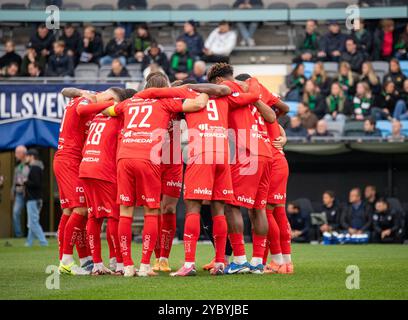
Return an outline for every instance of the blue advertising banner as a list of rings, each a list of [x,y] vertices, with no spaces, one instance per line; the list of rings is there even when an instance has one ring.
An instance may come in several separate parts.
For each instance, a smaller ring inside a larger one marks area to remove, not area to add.
[[[50,85],[46,84],[30,85],[20,84],[10,85],[0,84],[0,151],[12,149],[21,144],[28,146],[33,145],[56,148],[58,143],[59,129],[65,106],[69,99],[62,96],[60,92],[64,87],[73,86],[69,84],[60,84]],[[93,85],[78,85],[78,88],[97,91],[102,91],[111,86],[107,84],[97,84]]]

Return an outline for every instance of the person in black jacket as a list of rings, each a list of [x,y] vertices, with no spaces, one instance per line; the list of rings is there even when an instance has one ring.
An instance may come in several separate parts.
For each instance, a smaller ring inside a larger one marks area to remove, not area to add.
[[[70,24],[65,24],[63,34],[60,38],[60,40],[64,41],[65,45],[65,49],[68,55],[68,56],[72,57],[75,63],[78,61],[79,48],[80,48],[81,41],[81,37],[78,31],[76,30],[75,30],[74,26]]]
[[[406,77],[402,71],[400,65],[399,60],[395,58],[394,58],[390,60],[389,65],[389,73],[385,74],[383,79],[383,83],[390,81],[391,81],[395,84],[396,88],[397,91],[401,91],[403,88],[403,82],[405,81]]]
[[[397,212],[391,211],[388,202],[383,198],[379,198],[375,204],[375,211],[373,215],[373,242],[378,243],[396,243],[401,242],[399,234],[401,220],[400,216]]]
[[[55,43],[55,38],[52,32],[51,33],[45,24],[41,24],[37,27],[37,31],[30,39],[30,43],[32,46],[37,52],[39,54],[47,58],[51,53],[53,48],[52,49],[54,41]]]
[[[119,59],[114,59],[112,62],[112,68],[109,74],[108,73],[108,77],[130,77],[130,76],[127,69],[121,63]]]
[[[320,46],[319,44],[320,49],[317,55],[318,59],[324,61],[339,61],[341,54],[345,49],[346,35],[341,32],[339,24],[335,21],[331,20],[328,24],[329,24],[328,28],[329,32],[322,36],[320,40]]]
[[[131,51],[129,59],[129,63],[141,63],[143,59],[144,55],[144,51],[150,46],[153,40],[151,36],[147,24],[140,24],[135,30],[131,37],[130,41],[130,45]]]
[[[373,118],[377,120],[392,120],[392,118],[396,104],[399,99],[399,94],[395,87],[395,83],[391,81],[386,81],[383,86],[384,88],[381,94],[376,96],[373,103],[373,107],[371,113]]]
[[[316,32],[317,24],[315,20],[307,20],[305,27],[305,34],[297,37],[296,44],[296,50],[295,54],[296,56],[293,60],[293,62],[297,63],[305,61],[315,61],[317,52],[319,49],[319,34]]]
[[[130,51],[130,46],[128,42],[125,38],[125,29],[122,27],[117,27],[114,31],[114,38],[110,40],[106,46],[105,51],[105,55],[100,60],[100,65],[111,65],[113,59],[120,59],[122,65],[126,65],[127,61]]]
[[[286,81],[286,85],[289,90],[286,94],[286,97],[285,97],[287,101],[300,101],[303,94],[303,91],[306,80],[306,78],[304,74],[304,66],[301,62],[294,67],[294,68],[290,74],[286,76],[285,83]]]
[[[79,47],[79,63],[99,63],[99,60],[103,53],[103,45],[102,38],[100,34],[96,33],[94,26],[89,26],[84,29],[84,35]]]
[[[152,42],[150,47],[145,51],[145,55],[142,62],[142,71],[143,71],[150,66],[150,65],[155,64],[163,69],[163,70],[167,75],[169,72],[169,63],[168,59],[166,55],[161,49],[159,45],[155,42]]]
[[[37,238],[39,241],[41,246],[48,246],[48,242],[45,237],[44,233],[39,221],[40,219],[40,214],[42,207],[43,169],[43,165],[41,161],[39,161],[39,155],[38,151],[34,149],[27,150],[26,158],[29,168],[29,173],[27,179],[24,184],[25,185],[26,205],[28,220],[28,234],[26,244],[29,248],[33,245],[33,241]]]
[[[197,32],[196,27],[196,23],[194,20],[190,20],[184,23],[184,32],[183,34],[179,36],[178,40],[182,40],[186,42],[188,49],[189,52],[193,58],[197,60],[202,58],[201,57],[203,56],[204,42],[202,36]]]
[[[0,68],[2,68],[12,63],[13,62],[17,63],[20,67],[22,60],[21,56],[16,53],[15,50],[15,46],[13,41],[9,40],[5,43],[5,53],[4,55],[0,57]]]
[[[346,40],[345,50],[342,54],[340,59],[341,61],[345,61],[349,63],[352,71],[357,73],[361,73],[361,68],[363,63],[365,59],[364,53],[358,49],[357,45],[354,39],[350,38]]]
[[[319,226],[317,231],[314,227],[315,237],[316,240],[320,240],[324,232],[332,233],[333,232],[338,232],[340,228],[340,224],[341,208],[336,199],[334,191],[326,190],[322,196],[322,204],[319,210],[321,212],[325,215],[327,222]]]
[[[369,30],[365,28],[365,24],[362,18],[358,21],[360,22],[359,29],[357,30],[353,30],[352,32],[352,36],[355,41],[357,44],[359,50],[363,50],[362,51],[367,59],[368,58],[371,57],[373,49],[373,34]]]
[[[351,235],[362,234],[369,232],[372,224],[372,212],[370,207],[362,200],[362,196],[360,188],[353,188],[349,194],[349,203],[344,209],[342,213],[340,222],[341,228],[347,232]]]
[[[291,229],[291,234],[292,242],[305,243],[310,241],[310,214],[305,212],[301,212],[300,206],[293,202],[289,202],[287,209],[288,218]]]
[[[63,41],[58,41],[54,43],[54,54],[50,56],[47,66],[46,72],[46,76],[57,77],[61,76],[65,77],[74,75],[74,65],[73,60],[65,51],[65,45]]]

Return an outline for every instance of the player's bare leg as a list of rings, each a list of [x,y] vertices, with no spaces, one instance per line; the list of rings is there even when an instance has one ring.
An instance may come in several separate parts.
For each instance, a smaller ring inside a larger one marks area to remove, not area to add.
[[[211,210],[213,222],[213,233],[215,252],[215,262],[214,267],[209,271],[213,275],[220,275],[224,274],[225,262],[225,251],[228,231],[226,218],[225,217],[225,203],[222,201],[211,201]]]
[[[154,250],[158,236],[158,227],[159,209],[154,209],[144,206],[144,226],[142,236],[142,257],[140,267],[137,273],[138,276],[146,277],[147,276],[157,276],[158,274],[153,271],[151,267],[150,262],[151,256]]]
[[[83,207],[79,207],[73,209],[65,227],[63,245],[63,254],[61,259],[60,268],[60,272],[76,275],[81,275],[90,274],[92,266],[92,258],[89,253],[86,237],[87,208]],[[75,265],[73,257],[73,248],[75,244],[76,246],[82,269]]]
[[[227,220],[228,230],[228,235],[233,251],[234,256],[233,261],[226,269],[226,274],[240,273],[244,273],[249,272],[249,265],[246,258],[243,233],[244,228],[244,224],[240,208],[236,206],[226,205],[225,210]]]
[[[134,276],[136,271],[134,265],[131,254],[132,234],[132,228],[133,218],[134,206],[128,206],[120,205],[120,216],[118,228],[118,237],[120,240],[120,250],[122,255],[124,267],[124,277],[130,277]]]
[[[168,261],[172,245],[176,230],[176,207],[179,199],[177,198],[166,195],[163,195],[161,205],[161,221],[158,240],[156,246],[159,242],[160,252],[158,264],[158,269],[154,271],[170,272],[171,270]]]
[[[263,261],[264,254],[267,246],[266,246],[268,230],[268,222],[265,209],[250,209],[249,212],[249,216],[251,223],[252,227],[253,249],[253,253],[252,258],[250,264],[252,266],[251,271],[252,273],[256,273],[258,274],[263,273],[264,268]]]
[[[187,214],[186,212],[183,242],[184,240],[185,261],[183,266],[176,272],[169,274],[172,276],[192,276],[196,275],[195,259],[197,242],[200,235],[200,213],[202,202],[202,200],[185,200]]]

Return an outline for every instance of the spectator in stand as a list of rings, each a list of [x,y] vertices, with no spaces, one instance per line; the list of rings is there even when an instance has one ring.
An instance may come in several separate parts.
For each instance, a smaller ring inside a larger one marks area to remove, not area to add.
[[[291,229],[291,236],[292,242],[301,243],[306,243],[310,241],[310,224],[311,226],[310,218],[310,214],[301,211],[300,206],[293,202],[289,202],[287,209],[287,214],[289,222]]]
[[[150,46],[146,51],[145,55],[142,62],[142,71],[144,71],[150,66],[154,64],[161,68],[166,74],[169,74],[170,68],[168,59],[166,55],[157,43],[153,41]]]
[[[324,117],[325,121],[340,121],[344,122],[346,119],[344,113],[346,109],[346,99],[343,92],[342,88],[338,82],[333,82],[331,86],[330,95],[327,96],[325,100],[325,107],[326,113]]]
[[[321,95],[323,96],[327,96],[330,92],[330,88],[331,80],[329,76],[327,74],[324,68],[323,62],[319,61],[315,63],[313,71],[311,78],[310,78],[317,87],[316,88]]]
[[[55,38],[52,32],[51,33],[44,23],[37,26],[37,32],[30,38],[30,42],[34,49],[36,50],[37,54],[44,56],[46,58],[48,58],[53,48],[53,43],[55,42]]]
[[[403,84],[403,89],[399,94],[399,98],[400,98],[396,103],[393,115],[393,118],[399,120],[408,120],[408,107],[407,109],[408,103],[408,79],[406,79]]]
[[[324,97],[320,94],[320,90],[319,89],[311,79],[310,79],[306,81],[302,98],[302,102],[308,106],[309,106],[309,108],[318,118],[322,118],[324,116],[325,108],[324,101]]]
[[[198,83],[207,83],[206,70],[206,65],[204,61],[199,60],[194,63],[193,72],[191,78],[195,80]]]
[[[395,87],[395,83],[391,81],[386,81],[384,84],[384,88],[383,92],[379,95],[377,95],[374,101],[374,106],[372,109],[372,116],[377,120],[392,120],[392,116],[394,112],[395,107],[399,98],[398,92]]]
[[[341,32],[340,27],[337,21],[332,20],[328,22],[328,32],[320,38],[319,50],[317,56],[319,60],[328,61],[339,61],[342,53],[345,49],[346,35]]]
[[[340,61],[344,61],[349,63],[352,71],[357,73],[361,73],[361,68],[363,63],[365,59],[365,56],[363,52],[359,50],[355,41],[353,38],[350,38],[346,40],[345,51],[342,53]]]
[[[356,93],[352,99],[352,102],[347,104],[349,110],[347,110],[346,114],[350,115],[353,119],[358,120],[363,120],[368,117],[372,115],[372,109],[374,101],[369,85],[365,82],[358,82],[356,88]]]
[[[317,52],[319,49],[319,35],[316,30],[317,24],[315,20],[307,20],[305,28],[305,34],[298,37],[296,41],[296,48],[295,57],[293,62],[297,63],[307,61],[315,61],[316,59]]]
[[[312,135],[312,136],[317,137],[330,137],[334,136],[327,130],[327,122],[323,119],[322,119],[317,122],[316,129]]]
[[[372,222],[372,211],[370,207],[362,200],[361,189],[359,188],[353,188],[349,194],[349,203],[344,209],[341,215],[340,222],[341,228],[347,232],[351,235],[362,234],[366,233],[367,235],[370,230]]]
[[[392,122],[392,131],[390,135],[388,135],[388,141],[393,142],[402,142],[405,140],[406,136],[401,132],[402,128],[402,125],[400,121],[394,119]]]
[[[28,234],[25,246],[30,248],[33,244],[33,241],[37,238],[39,241],[41,246],[48,246],[48,242],[45,237],[43,230],[40,224],[40,215],[43,203],[42,197],[43,183],[43,173],[44,165],[39,159],[39,155],[38,151],[34,149],[31,149],[27,151],[26,160],[29,168],[29,172],[27,178],[24,183],[25,187],[25,191],[26,206],[28,221],[27,225],[28,227]]]
[[[179,39],[176,43],[176,49],[170,59],[171,77],[177,80],[184,80],[188,78],[193,69],[194,60],[191,56],[188,51],[186,41]]]
[[[290,74],[286,76],[286,85],[289,90],[286,95],[286,100],[291,101],[300,101],[303,94],[303,90],[306,80],[306,78],[304,74],[304,66],[301,62],[294,67],[294,68]]]
[[[109,74],[108,73],[108,77],[130,77],[130,76],[127,69],[121,63],[120,59],[114,59],[112,62],[112,68]]]
[[[303,127],[307,130],[309,135],[313,133],[316,127],[318,120],[317,116],[312,112],[307,104],[303,103],[299,103],[298,106],[297,116],[300,118],[302,126]]]
[[[326,232],[330,233],[339,231],[340,227],[341,208],[335,196],[334,191],[328,190],[323,193],[322,198],[322,204],[320,208],[319,212],[321,212],[325,215],[327,223],[325,223],[319,226],[319,230],[318,239],[321,239],[322,233]]]
[[[24,197],[25,191],[24,182],[27,178],[29,173],[29,168],[25,162],[25,158],[27,151],[26,147],[22,145],[16,146],[15,153],[16,165],[14,171],[11,193],[11,200],[13,203],[13,221],[14,237],[19,238],[23,237],[21,217],[25,206],[25,202]]]
[[[69,23],[64,26],[63,33],[59,40],[64,41],[65,45],[65,49],[68,56],[72,57],[74,61],[74,63],[77,63],[79,55],[79,50],[81,43],[81,36],[77,30],[76,30],[72,24]]]
[[[130,47],[128,42],[125,38],[125,29],[122,27],[117,27],[114,31],[114,38],[110,40],[107,44],[105,49],[104,56],[100,58],[100,62],[101,66],[106,65],[111,65],[114,59],[119,59],[122,65],[125,66],[130,52]]]
[[[299,116],[294,116],[290,118],[290,125],[286,130],[287,137],[294,137],[305,138],[308,136],[308,132],[307,131],[302,125],[301,120]]]
[[[379,77],[376,74],[374,70],[371,62],[367,61],[365,61],[362,66],[362,71],[360,76],[359,81],[363,81],[367,83],[368,83],[373,94],[376,95],[380,93],[381,91],[381,85]]]
[[[368,118],[364,121],[364,136],[367,137],[382,137],[381,131],[380,130],[376,128],[376,122],[372,117]]]
[[[33,77],[38,77],[43,76],[43,74],[40,65],[36,62],[30,62],[28,66],[28,75],[26,76]]]
[[[203,60],[206,62],[224,62],[229,63],[229,57],[232,51],[236,47],[237,36],[235,31],[231,30],[229,21],[221,21],[216,29],[212,31],[207,39],[204,44],[204,53]]]
[[[359,19],[359,27],[357,30],[353,30],[352,32],[352,36],[356,43],[357,43],[358,49],[362,51],[363,52],[365,57],[367,58],[371,57],[372,53],[373,45],[373,37],[372,32],[365,28],[365,23],[363,19]]]
[[[15,62],[11,62],[11,63],[0,70],[0,76],[5,78],[16,77],[19,75],[19,65]]]
[[[103,44],[101,35],[97,33],[93,26],[87,26],[84,30],[84,34],[79,50],[79,63],[99,63],[99,60],[103,53]]]
[[[45,57],[37,53],[31,43],[30,42],[27,46],[27,50],[26,54],[23,58],[21,65],[21,76],[25,76],[29,75],[28,68],[29,64],[34,63],[38,64],[40,70],[44,70],[45,69],[46,61]]]
[[[255,46],[254,35],[259,25],[259,22],[251,22],[247,23],[243,22],[238,22],[237,25],[242,39],[240,45],[243,46],[247,45],[251,47]],[[263,4],[262,0],[236,0],[232,7],[235,9],[259,9],[263,8]]]
[[[65,51],[65,45],[63,41],[55,41],[53,48],[53,55],[50,56],[47,66],[45,75],[52,77],[65,77],[74,75],[74,65],[72,57],[68,56],[68,55]]]
[[[21,56],[16,53],[15,50],[15,46],[13,41],[12,40],[8,40],[5,44],[5,53],[4,55],[0,57],[0,68],[4,68],[3,67],[8,65],[13,62],[17,63],[20,67],[22,60]]]
[[[354,95],[355,91],[355,85],[358,79],[357,75],[352,72],[350,65],[348,62],[342,61],[344,62],[340,62],[339,67],[339,73],[336,80],[339,82],[346,97],[350,98]]]
[[[381,29],[379,29],[375,32],[374,41],[374,49],[373,60],[389,60],[393,56],[394,50],[394,46],[396,43],[396,37],[394,21],[390,19],[385,19],[381,21]]]
[[[204,42],[202,37],[196,30],[197,26],[196,22],[194,20],[190,20],[184,23],[184,32],[183,34],[179,36],[178,40],[183,40],[187,45],[188,50],[191,56],[196,60],[201,59],[201,58],[203,54],[204,46]]]
[[[377,193],[377,189],[376,186],[372,185],[366,185],[364,189],[364,201],[365,201],[367,205],[371,207],[372,212],[374,212],[375,207],[375,203],[379,197]]]
[[[395,85],[397,91],[402,91],[403,83],[405,81],[406,77],[403,73],[400,66],[399,60],[395,58],[392,58],[389,63],[389,73],[385,74],[383,79],[383,83],[387,82],[388,81],[392,81]]]
[[[395,57],[400,60],[407,60],[408,58],[408,23],[407,23],[403,32],[401,33],[395,46]]]
[[[145,50],[150,46],[153,40],[151,36],[147,24],[142,24],[137,27],[132,35],[130,42],[131,52],[129,60],[129,63],[141,63],[143,60]]]
[[[385,198],[379,198],[375,204],[375,211],[372,218],[373,222],[373,242],[378,243],[400,243],[402,239],[400,235],[401,223],[401,218],[399,213],[391,210],[389,204]]]

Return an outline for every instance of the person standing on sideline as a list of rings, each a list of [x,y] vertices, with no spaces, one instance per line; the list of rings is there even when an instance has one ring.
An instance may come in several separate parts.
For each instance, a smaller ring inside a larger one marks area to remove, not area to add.
[[[25,204],[24,201],[24,182],[28,176],[29,170],[28,166],[26,165],[25,160],[27,150],[24,145],[18,145],[15,150],[15,156],[17,163],[16,167],[15,165],[14,173],[11,194],[11,200],[14,201],[13,208],[13,223],[14,235],[17,239],[23,237],[23,234],[21,226],[21,215]]]
[[[28,234],[26,244],[27,247],[31,247],[35,238],[39,240],[41,246],[48,246],[48,242],[45,237],[43,230],[39,222],[43,202],[42,198],[43,164],[39,159],[39,152],[35,149],[31,149],[27,151],[26,158],[26,163],[28,164],[29,172],[28,176],[24,183],[26,191],[25,193],[26,197],[26,207],[28,219]]]

